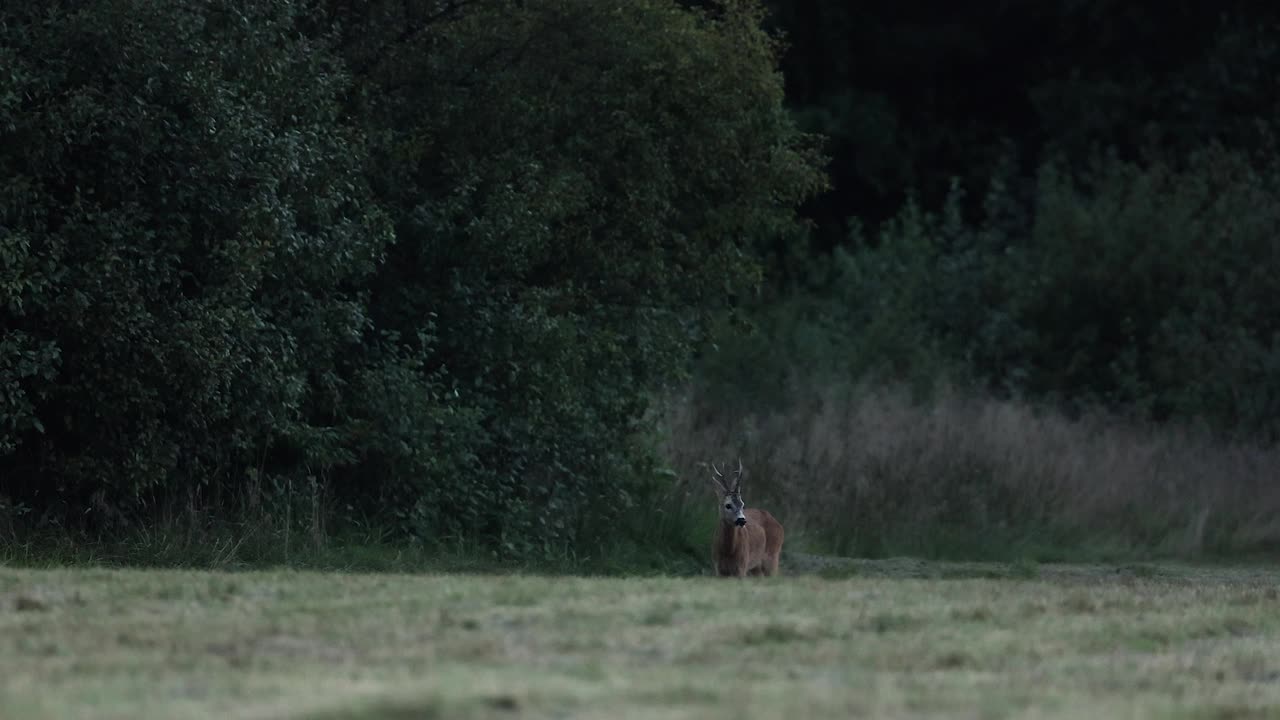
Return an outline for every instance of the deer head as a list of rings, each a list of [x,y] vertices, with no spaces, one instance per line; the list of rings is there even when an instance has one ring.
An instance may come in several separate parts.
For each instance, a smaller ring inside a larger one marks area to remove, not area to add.
[[[747,525],[747,519],[744,513],[745,504],[742,499],[740,488],[743,469],[739,458],[738,465],[732,484],[726,482],[725,477],[713,462],[712,467],[714,474],[712,478],[721,498],[720,516],[725,523],[741,527]]]

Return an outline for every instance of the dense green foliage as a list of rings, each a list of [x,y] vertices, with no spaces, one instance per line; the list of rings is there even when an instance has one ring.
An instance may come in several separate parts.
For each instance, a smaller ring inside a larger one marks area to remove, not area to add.
[[[693,476],[701,459],[726,447],[752,467],[756,497],[804,528],[817,547],[840,553],[1056,559],[1164,555],[1275,553],[1280,392],[1280,167],[1274,140],[1280,99],[1280,12],[1243,4],[1079,2],[948,4],[920,0],[862,3],[774,2],[775,21],[794,41],[785,58],[790,102],[802,127],[828,136],[833,186],[805,208],[818,221],[808,246],[776,246],[766,291],[744,314],[757,330],[749,335],[727,324],[717,331],[718,352],[705,354],[691,398],[673,416],[672,455],[682,475]]]
[[[480,528],[492,534],[554,542],[587,530],[572,523],[611,520],[633,497],[638,458],[629,456],[649,390],[680,366],[708,309],[752,286],[759,272],[747,239],[791,231],[788,209],[818,183],[807,150],[781,109],[781,80],[772,70],[772,47],[745,6],[716,23],[663,2],[634,2],[614,7],[584,2],[545,2],[505,11],[499,24],[491,14],[465,14],[439,31],[431,27],[403,36],[425,20],[410,15],[370,16],[348,28],[351,35],[386,49],[370,71],[361,104],[367,126],[385,128],[370,168],[396,222],[398,241],[374,283],[372,307],[379,328],[398,338],[447,384],[459,413],[442,420],[407,413],[399,426],[418,433],[435,426],[437,435],[378,449],[371,457],[390,490],[415,499],[406,505],[411,523],[452,533]]]
[[[656,0],[607,7],[594,2],[325,3],[115,0],[91,4],[10,3],[0,15],[0,175],[4,181],[0,244],[4,335],[0,343],[0,513],[28,513],[42,523],[108,526],[208,508],[218,512],[298,496],[431,539],[466,538],[520,553],[571,545],[623,515],[649,479],[642,418],[648,391],[679,370],[714,308],[755,286],[760,274],[752,243],[796,230],[792,207],[821,183],[813,150],[784,112],[774,49],[751,2],[696,13]]]
[[[284,2],[200,4],[118,1],[54,8],[41,3],[6,5],[0,47],[8,79],[0,91],[0,175],[3,179],[3,367],[0,443],[6,501],[58,519],[119,520],[126,511],[153,512],[160,501],[187,501],[198,494],[237,493],[261,470],[322,465],[333,453],[328,420],[341,402],[336,388],[368,322],[363,289],[391,237],[389,225],[366,191],[359,170],[359,133],[341,123],[339,99],[348,81],[336,59],[294,30],[299,9]]]
[[[179,517],[273,517],[323,536],[330,520],[527,557],[600,550],[603,539],[657,534],[683,544],[695,523],[682,507],[655,521],[666,475],[648,405],[655,391],[694,368],[695,395],[724,418],[793,405],[793,390],[896,378],[924,390],[943,379],[1080,413],[1100,406],[1149,421],[1198,421],[1214,432],[1274,440],[1280,431],[1279,167],[1272,138],[1280,102],[1280,12],[1244,3],[1060,1],[1033,4],[728,0],[443,0],[421,3],[330,0],[16,2],[0,8],[0,523],[133,532]]]
[[[815,200],[810,209],[819,220],[823,247],[844,242],[844,223],[853,216],[875,223],[893,216],[913,190],[931,208],[941,203],[956,175],[969,187],[982,187],[1002,163],[1007,149],[1016,150],[1023,170],[1033,174],[1047,152],[1062,152],[1079,161],[1095,146],[1113,147],[1127,160],[1152,147],[1178,153],[1197,150],[1213,138],[1232,145],[1254,141],[1257,123],[1280,112],[1280,53],[1276,42],[1280,11],[1242,0],[1208,3],[1195,1],[1063,0],[1030,3],[992,2],[958,4],[941,0],[879,0],[851,3],[840,0],[771,1],[772,24],[786,33],[790,48],[783,62],[790,101],[805,127],[830,137],[832,191]]]
[[[1135,164],[1107,157],[1074,174],[1057,162],[1046,164],[1037,177],[1031,202],[1017,202],[997,178],[986,195],[981,219],[971,224],[962,218],[963,193],[956,187],[939,213],[926,212],[913,202],[870,237],[855,235],[848,249],[840,248],[819,277],[823,289],[814,296],[801,294],[762,311],[761,323],[775,344],[741,339],[731,352],[736,370],[719,366],[713,375],[741,382],[744,369],[772,368],[766,392],[797,371],[854,380],[868,374],[922,384],[940,378],[977,382],[996,392],[1047,400],[1074,413],[1101,405],[1144,420],[1200,419],[1217,430],[1274,437],[1280,416],[1280,278],[1275,271],[1280,253],[1280,165],[1214,146],[1193,155],[1186,164]]]
[[[713,396],[770,403],[785,400],[786,378],[819,374],[843,381],[889,376],[926,388],[941,376],[1077,411],[1100,405],[1141,419],[1203,422],[1215,431],[1275,438],[1280,430],[1280,330],[1276,319],[1280,170],[1272,137],[1280,101],[1280,48],[1275,41],[1280,14],[1236,4],[1075,2],[949,6],[927,1],[853,4],[821,1],[775,4],[775,21],[794,41],[785,61],[791,102],[802,125],[828,136],[833,186],[808,208],[819,222],[809,253],[786,247],[771,276],[775,291],[753,309],[756,337],[724,332],[725,351],[704,366]]]

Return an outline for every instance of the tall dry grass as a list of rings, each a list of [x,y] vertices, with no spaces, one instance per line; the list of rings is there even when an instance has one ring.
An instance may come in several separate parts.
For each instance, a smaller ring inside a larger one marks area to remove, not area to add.
[[[1043,560],[1248,553],[1280,548],[1280,448],[1218,440],[1189,428],[1150,427],[1103,415],[1076,420],[1025,404],[947,390],[919,403],[902,387],[798,388],[785,408],[764,412],[740,412],[695,393],[668,403],[665,451],[689,498],[711,504],[705,461],[732,462],[740,456],[746,469],[744,488],[749,503],[768,504],[796,536],[818,549],[854,555],[916,554],[937,557],[1016,558]]]

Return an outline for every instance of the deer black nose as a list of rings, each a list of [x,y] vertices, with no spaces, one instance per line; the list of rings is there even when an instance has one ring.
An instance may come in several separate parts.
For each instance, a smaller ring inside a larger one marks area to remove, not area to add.
[[[747,521],[744,517],[740,517],[735,520],[735,525],[740,527],[747,525]]]

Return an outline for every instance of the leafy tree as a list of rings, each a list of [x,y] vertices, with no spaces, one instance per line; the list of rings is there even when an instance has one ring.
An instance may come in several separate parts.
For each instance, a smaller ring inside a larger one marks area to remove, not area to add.
[[[857,3],[771,2],[771,22],[787,36],[788,101],[803,128],[830,136],[832,188],[804,208],[817,222],[811,247],[784,247],[767,271],[775,292],[749,311],[767,338],[722,339],[734,349],[707,365],[708,384],[729,383],[767,397],[791,373],[820,372],[846,377],[874,373],[927,383],[944,374],[1077,409],[1099,404],[1152,419],[1200,418],[1223,432],[1275,433],[1275,329],[1264,310],[1271,287],[1255,269],[1272,265],[1273,134],[1280,103],[1280,57],[1275,40],[1280,14],[1249,3],[1139,3],[1105,0],[961,5],[925,0]],[[985,193],[965,194],[960,188],[989,188]]]
[[[628,499],[645,486],[632,451],[650,389],[680,370],[709,311],[753,287],[759,272],[753,252],[756,239],[796,232],[791,206],[821,185],[811,141],[796,131],[784,110],[774,42],[759,29],[760,13],[754,3],[732,2],[710,11],[689,11],[655,0],[610,4],[576,0],[535,3],[485,2],[447,4],[433,11],[390,4],[359,13],[339,5],[349,62],[364,69],[363,93],[352,101],[379,143],[369,170],[396,223],[398,241],[372,285],[376,324],[398,338],[405,352],[423,356],[422,371],[446,378],[458,419],[447,459],[382,454],[389,489],[411,498],[405,519],[412,526],[450,535],[479,533],[514,548],[572,540],[627,511]]]
[[[1074,172],[1060,161],[1042,167],[1029,201],[1011,195],[1001,181],[992,182],[979,223],[965,222],[959,210],[963,200],[957,185],[941,212],[926,212],[913,203],[882,227],[875,241],[858,240],[849,251],[839,251],[826,280],[825,302],[809,301],[822,311],[809,314],[813,348],[828,347],[806,359],[819,372],[955,378],[980,382],[993,391],[1046,399],[1075,412],[1099,406],[1153,420],[1202,420],[1221,432],[1275,437],[1280,407],[1280,332],[1273,306],[1280,289],[1273,271],[1280,223],[1280,170],[1268,145],[1251,154],[1212,144],[1183,162],[1130,162],[1111,155],[1099,156],[1084,170]]]
[[[1056,395],[1132,409],[1152,418],[1203,418],[1222,430],[1274,435],[1280,402],[1280,326],[1272,307],[1280,286],[1273,272],[1280,229],[1280,171],[1269,148],[1255,156],[1213,145],[1195,154],[1184,164],[1100,161],[1078,179],[1051,164],[1042,172],[1030,244],[1013,256],[1019,271],[1012,279],[1010,308],[1029,335],[1025,353],[1026,389],[1038,395]]]
[[[1280,22],[1276,9],[1237,0],[1219,3],[1065,0],[1031,3],[994,2],[961,4],[931,0],[875,0],[853,4],[841,0],[769,1],[771,23],[785,33],[789,47],[781,65],[788,76],[788,101],[805,129],[830,137],[832,188],[805,208],[818,222],[819,249],[824,252],[847,241],[849,217],[875,224],[895,216],[913,190],[927,208],[941,205],[955,176],[968,187],[984,187],[1012,147],[1029,175],[1054,152],[1082,158],[1096,147],[1113,147],[1129,160],[1153,144],[1175,154],[1186,154],[1213,137],[1234,146],[1256,141],[1254,124],[1280,111],[1280,59],[1275,40]],[[976,196],[966,213],[980,213]]]
[[[0,92],[0,159],[6,199],[0,254],[5,331],[0,359],[0,493],[54,521],[80,517],[153,519],[174,506],[226,508],[274,486],[322,488],[330,500],[431,539],[468,536],[517,552],[545,551],[583,542],[625,514],[651,466],[642,446],[646,397],[662,381],[679,375],[711,314],[757,287],[757,248],[800,231],[792,207],[823,184],[814,145],[785,112],[775,42],[762,31],[759,5],[738,0],[695,11],[658,0],[606,5],[587,0],[317,3],[106,0],[95,4],[10,4],[0,18],[0,55],[8,74]]]
[[[0,195],[0,305],[5,333],[0,343],[0,492],[58,519],[109,520],[174,502],[195,504],[204,495],[239,492],[251,472],[297,476],[330,461],[329,419],[342,399],[342,365],[368,324],[361,297],[391,234],[359,175],[361,136],[340,121],[338,98],[348,85],[341,65],[322,45],[296,32],[302,8],[290,2],[104,0],[96,3],[8,3],[0,15]]]

